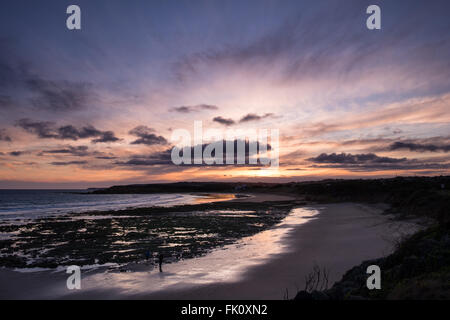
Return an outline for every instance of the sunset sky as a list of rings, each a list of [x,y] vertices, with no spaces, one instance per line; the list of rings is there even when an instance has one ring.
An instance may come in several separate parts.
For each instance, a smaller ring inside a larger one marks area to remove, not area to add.
[[[2,0],[0,6],[0,188],[69,188],[102,187],[117,184],[181,181],[296,181],[330,178],[371,177],[390,177],[398,175],[432,175],[449,174],[450,167],[450,1],[370,1],[358,0],[314,1],[214,0],[122,1],[110,0],[44,1]],[[278,170],[255,166],[175,166],[170,162],[171,132],[180,128],[192,130],[195,119],[203,121],[204,128],[228,129],[233,128],[278,129],[280,133],[280,166]],[[80,5],[82,14],[82,30],[71,31],[66,28],[66,7],[71,4]],[[366,29],[366,9],[371,3],[381,6],[382,30]]]

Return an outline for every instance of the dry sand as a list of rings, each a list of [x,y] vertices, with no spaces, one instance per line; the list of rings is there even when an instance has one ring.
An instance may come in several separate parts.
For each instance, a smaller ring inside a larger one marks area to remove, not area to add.
[[[65,286],[67,276],[64,272],[54,273],[46,272],[20,273],[4,269],[0,270],[0,298],[47,298],[126,299],[134,298],[143,299],[283,299],[287,291],[291,299],[297,290],[304,288],[304,277],[310,272],[315,264],[328,269],[330,273],[330,283],[339,280],[346,271],[364,260],[380,257],[392,252],[394,240],[402,234],[413,232],[419,228],[415,223],[391,221],[387,215],[381,215],[382,209],[353,203],[324,205],[310,206],[319,210],[320,214],[314,219],[291,230],[283,239],[287,250],[273,255],[262,264],[250,267],[242,273],[238,280],[231,282],[220,282],[184,287],[175,286],[171,289],[151,292],[130,293],[126,286],[131,287],[140,279],[128,278],[119,285],[110,288],[103,286],[97,289],[73,291],[69,293]]]

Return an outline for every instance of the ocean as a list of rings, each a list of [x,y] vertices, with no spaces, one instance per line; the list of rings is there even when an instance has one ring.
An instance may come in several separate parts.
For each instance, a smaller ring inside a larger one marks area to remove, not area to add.
[[[197,195],[183,194],[87,194],[85,190],[0,190],[0,220],[20,219],[21,218],[29,219],[40,218],[70,213],[77,213],[95,211],[117,210],[131,208],[159,206],[170,206],[188,204],[192,204],[197,200],[203,197]]]
[[[72,265],[87,266],[117,266],[121,268],[127,264],[140,263],[150,255],[163,254],[167,263],[205,255],[213,249],[230,244],[244,237],[254,235],[280,222],[291,211],[292,205],[277,206],[264,203],[251,203],[246,205],[238,202],[228,201],[233,195],[219,194],[86,194],[84,190],[0,190],[0,267],[33,270],[52,269],[62,266]],[[125,208],[136,209],[124,212]]]

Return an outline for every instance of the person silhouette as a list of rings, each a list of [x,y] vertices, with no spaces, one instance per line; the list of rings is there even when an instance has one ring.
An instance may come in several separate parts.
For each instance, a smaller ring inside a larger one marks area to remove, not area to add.
[[[164,257],[162,253],[160,253],[158,257],[159,263],[159,271],[162,272],[162,265]]]
[[[150,252],[148,249],[145,254],[146,260],[147,264],[148,262],[148,261],[150,258]]]

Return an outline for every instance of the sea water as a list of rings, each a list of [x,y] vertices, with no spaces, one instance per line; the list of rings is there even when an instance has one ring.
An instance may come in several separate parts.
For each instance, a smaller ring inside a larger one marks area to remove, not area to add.
[[[18,219],[22,218],[27,219],[39,218],[75,212],[118,210],[132,208],[160,206],[170,206],[187,204],[191,204],[202,197],[198,195],[184,194],[89,194],[84,190],[0,190],[0,220],[13,219]]]

